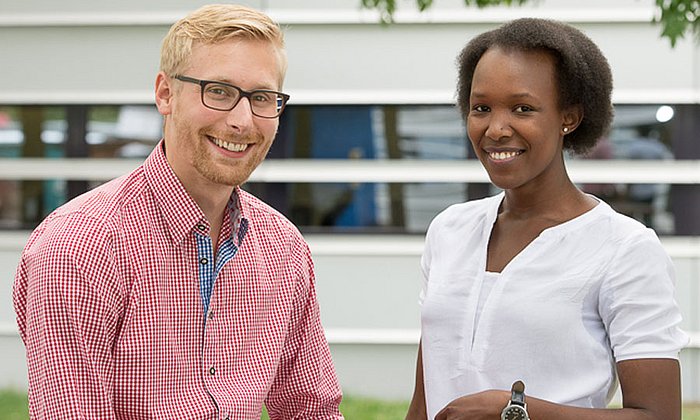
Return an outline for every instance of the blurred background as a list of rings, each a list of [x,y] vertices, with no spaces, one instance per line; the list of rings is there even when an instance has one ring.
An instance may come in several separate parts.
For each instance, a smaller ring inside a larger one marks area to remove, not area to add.
[[[682,353],[684,401],[700,403],[700,87],[700,43],[681,39],[673,49],[651,22],[655,15],[653,0],[540,0],[521,7],[480,9],[465,7],[461,0],[438,1],[429,11],[420,14],[409,0],[401,3],[392,25],[380,25],[378,13],[360,8],[360,0],[263,0],[239,2],[266,11],[285,28],[289,65],[284,91],[292,98],[281,119],[279,134],[267,160],[245,187],[287,215],[305,233],[314,254],[322,316],[342,387],[348,395],[407,401],[412,394],[419,329],[419,260],[429,220],[448,205],[497,193],[474,156],[455,105],[456,55],[470,38],[509,19],[525,16],[547,17],[569,22],[586,32],[602,49],[613,68],[615,115],[614,128],[588,158],[568,158],[574,182],[657,231],[677,268],[677,295],[692,342]],[[136,167],[161,138],[161,119],[152,102],[161,41],[170,24],[207,1],[125,0],[118,2],[78,0],[0,1],[0,260],[0,388],[27,390],[24,350],[16,328],[11,296],[15,267],[29,233],[50,211],[78,194]]]

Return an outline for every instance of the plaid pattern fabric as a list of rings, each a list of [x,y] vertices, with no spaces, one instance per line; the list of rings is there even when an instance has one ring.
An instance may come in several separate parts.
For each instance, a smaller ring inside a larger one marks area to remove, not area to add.
[[[239,188],[233,196],[230,215],[224,221],[217,257],[214,261],[207,219],[170,169],[160,143],[141,167],[67,203],[47,217],[28,240],[17,270],[13,295],[19,329],[27,350],[30,409],[33,418],[139,419],[260,419],[263,402],[273,419],[309,418],[318,419],[342,419],[338,407],[341,395],[320,320],[309,247],[294,226],[274,210]]]

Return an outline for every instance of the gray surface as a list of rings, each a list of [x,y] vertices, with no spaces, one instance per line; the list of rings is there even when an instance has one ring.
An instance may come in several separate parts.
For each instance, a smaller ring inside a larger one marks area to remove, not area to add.
[[[310,235],[308,239],[312,246],[316,268],[318,293],[324,327],[328,330],[358,329],[419,330],[419,310],[416,299],[420,287],[419,266],[421,236],[413,236],[349,237],[328,235],[318,236]],[[341,385],[347,394],[387,399],[409,399],[412,392],[415,368],[416,344],[391,344],[335,343],[330,345]],[[700,253],[697,247],[699,238],[664,238],[664,243],[673,255],[677,273],[677,294],[684,318],[684,329],[700,331],[700,310],[697,304],[700,299]],[[11,307],[11,288],[15,267],[27,234],[11,234],[0,232],[0,325],[14,325],[14,313]],[[26,371],[23,346],[15,334],[0,335],[0,387],[26,388]],[[700,349],[685,349],[682,354],[683,372],[683,389],[685,401],[700,401]],[[395,244],[394,250],[385,246]]]

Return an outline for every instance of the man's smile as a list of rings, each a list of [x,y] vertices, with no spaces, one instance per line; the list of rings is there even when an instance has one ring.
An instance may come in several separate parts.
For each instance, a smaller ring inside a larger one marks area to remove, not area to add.
[[[218,138],[207,136],[210,141],[211,141],[219,147],[233,152],[243,152],[248,148],[248,144],[244,143],[227,142]]]

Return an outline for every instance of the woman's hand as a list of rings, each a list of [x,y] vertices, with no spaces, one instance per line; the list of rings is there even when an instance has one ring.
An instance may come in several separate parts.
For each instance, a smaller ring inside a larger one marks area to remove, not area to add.
[[[459,419],[480,420],[491,420],[500,419],[501,412],[510,400],[510,394],[508,391],[494,390],[489,390],[460,397],[452,401],[446,406],[436,415],[435,420],[455,420]]]
[[[681,420],[680,366],[676,359],[634,359],[616,363],[623,399],[623,408],[593,409],[557,404],[526,395],[527,410],[532,418],[541,420]],[[490,390],[455,399],[439,412],[435,418],[437,420],[459,419],[476,420],[500,420],[500,413],[510,399],[510,392]]]

